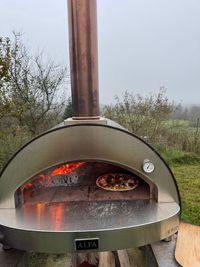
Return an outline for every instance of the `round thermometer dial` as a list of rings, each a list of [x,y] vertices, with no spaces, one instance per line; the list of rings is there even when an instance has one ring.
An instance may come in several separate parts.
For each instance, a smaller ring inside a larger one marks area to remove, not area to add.
[[[144,161],[144,162],[142,166],[143,171],[146,173],[152,173],[154,171],[155,167],[153,163],[149,160],[148,160]]]

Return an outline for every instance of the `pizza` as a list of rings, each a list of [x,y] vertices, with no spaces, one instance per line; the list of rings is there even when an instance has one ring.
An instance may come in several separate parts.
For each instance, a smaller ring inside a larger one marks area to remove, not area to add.
[[[108,173],[110,174],[105,174],[101,176],[96,180],[96,184],[100,187],[106,190],[115,191],[125,191],[134,189],[138,186],[139,182],[137,178],[128,174],[118,173]]]

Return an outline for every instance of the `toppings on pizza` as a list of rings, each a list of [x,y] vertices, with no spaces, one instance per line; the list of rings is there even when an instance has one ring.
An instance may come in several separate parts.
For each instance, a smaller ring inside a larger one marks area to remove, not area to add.
[[[135,177],[127,174],[119,173],[111,173],[100,176],[96,181],[96,184],[100,187],[107,190],[116,191],[124,191],[131,190],[137,187],[139,183],[138,179]]]

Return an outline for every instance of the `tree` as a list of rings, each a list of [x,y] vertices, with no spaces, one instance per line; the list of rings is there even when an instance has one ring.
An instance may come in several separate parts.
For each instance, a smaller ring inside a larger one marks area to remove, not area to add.
[[[10,39],[8,38],[4,38],[0,37],[0,86],[1,86],[3,82],[8,80],[9,74],[9,69],[11,57],[12,52],[11,50],[11,46]]]
[[[10,102],[8,96],[8,92],[7,92],[5,84],[7,84],[9,80],[9,71],[12,55],[13,52],[11,47],[11,43],[9,38],[4,38],[0,37],[0,119],[6,115],[9,111],[10,106]]]
[[[114,106],[110,105],[105,106],[103,110],[103,115],[118,122],[126,128],[135,133],[141,136],[147,136],[150,141],[154,140],[163,134],[163,125],[165,121],[170,115],[173,109],[173,104],[169,102],[169,101],[165,94],[165,88],[161,87],[159,93],[154,95],[151,94],[143,97],[139,94],[135,95],[126,91],[123,96],[122,100],[118,97],[116,97],[116,103]]]
[[[42,130],[44,130],[51,125],[53,120],[56,120],[63,110],[64,98],[61,92],[64,86],[67,78],[66,68],[57,65],[52,61],[44,62],[42,53],[32,57],[22,42],[19,35],[15,34],[14,42],[8,39],[9,38],[2,39],[0,51],[1,51],[0,57],[1,57],[3,63],[3,73],[5,78],[1,80],[0,102],[3,113],[17,119],[20,126],[25,126],[28,128],[32,135],[38,134]]]
[[[65,119],[69,118],[73,116],[72,107],[72,101],[71,97],[68,97],[67,101],[65,102],[67,103],[65,109],[63,117],[63,119]]]

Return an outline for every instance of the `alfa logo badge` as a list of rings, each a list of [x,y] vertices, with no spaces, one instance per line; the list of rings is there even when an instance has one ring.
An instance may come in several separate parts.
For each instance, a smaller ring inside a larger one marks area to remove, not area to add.
[[[99,249],[99,238],[93,238],[89,239],[75,239],[75,249],[76,251],[85,250],[95,250]]]

